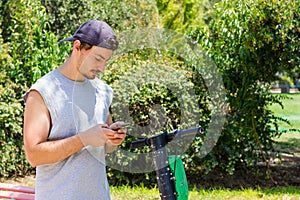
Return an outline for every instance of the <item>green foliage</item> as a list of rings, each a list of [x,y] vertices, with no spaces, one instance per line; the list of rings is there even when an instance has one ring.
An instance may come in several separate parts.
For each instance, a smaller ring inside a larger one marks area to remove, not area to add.
[[[180,103],[189,103],[178,100],[178,92],[171,89],[189,88],[191,87],[184,79],[188,80],[192,74],[188,73],[181,81],[177,78],[182,78],[180,72],[186,74],[184,67],[186,67],[182,61],[177,61],[176,58],[162,54],[158,54],[151,50],[147,50],[144,54],[138,53],[139,54],[132,53],[122,58],[115,61],[113,65],[109,67],[109,71],[103,77],[104,80],[110,81],[116,95],[115,100],[116,101],[115,106],[119,108],[123,105],[129,107],[129,114],[133,119],[134,123],[144,127],[151,122],[150,112],[153,106],[159,105],[163,108],[164,116],[159,115],[155,110],[152,114],[157,114],[154,118],[162,117],[159,122],[157,119],[156,123],[162,123],[161,125],[165,127],[165,129],[155,129],[153,130],[168,131],[177,128],[180,123],[181,112],[180,107]],[[115,113],[115,118],[122,117],[122,109],[119,113]],[[124,96],[120,97],[116,94],[121,94]],[[187,101],[193,101],[193,99],[187,99]],[[200,110],[195,110],[195,112],[200,112]],[[169,87],[171,86],[176,86],[173,88]],[[163,121],[163,117],[167,117]],[[150,134],[157,134],[152,132]]]
[[[207,38],[203,37],[201,42],[208,47],[208,50],[218,51],[219,56],[215,58],[217,62],[227,61],[223,65],[224,70],[234,65],[239,65],[244,66],[245,75],[259,76],[252,81],[258,80],[266,82],[270,82],[277,79],[276,73],[281,72],[288,71],[299,67],[299,27],[299,1],[281,1],[273,0],[268,2],[264,1],[249,1],[245,2],[235,1],[230,2],[224,1],[217,5],[215,18],[209,27],[213,30],[210,30],[209,37],[217,41],[218,49],[212,47]],[[231,58],[222,58],[222,54]]]
[[[57,39],[53,33],[47,31],[48,24],[47,19],[47,15],[45,14],[45,10],[40,4],[35,1],[34,2],[22,0],[14,0],[16,1],[11,1],[5,5],[10,11],[10,19],[8,22],[8,28],[14,31],[5,39],[10,42],[9,54],[15,62],[10,63],[11,71],[9,76],[14,78],[14,81],[24,86],[30,87],[37,79],[57,66],[57,62],[61,60],[57,59],[57,55],[61,55],[58,48],[58,43]]]
[[[153,8],[153,5],[146,0],[137,1],[129,0],[124,1],[120,0],[111,0],[107,1],[93,0],[59,0],[55,1],[51,0],[41,0],[42,4],[46,7],[47,13],[50,15],[49,20],[50,24],[49,29],[53,32],[60,38],[64,36],[73,34],[76,29],[84,22],[91,19],[99,19],[104,21],[108,23],[114,30],[119,31],[127,30],[132,29],[139,27],[151,26],[155,26],[157,22],[156,12]]]
[[[20,86],[13,82],[7,74],[8,71],[7,64],[12,61],[7,52],[8,50],[8,46],[4,44],[2,39],[0,36],[0,61],[2,68],[0,72],[0,156],[0,166],[1,176],[16,175],[23,174],[26,170],[25,157],[24,152],[22,147],[23,143],[21,132],[22,132],[22,112],[23,108],[21,103],[17,98],[17,91],[20,90]]]
[[[176,30],[182,32],[187,32],[192,29],[201,24],[203,24],[211,19],[210,12],[211,12],[212,4],[209,0],[179,0],[181,1],[175,0],[156,0],[156,4],[160,15],[160,19],[162,24],[164,28]]]
[[[210,156],[203,160],[208,167],[210,164],[209,170],[217,166],[227,170],[229,173],[233,173],[237,166],[247,166],[252,165],[260,159],[267,160],[262,155],[253,152],[260,151],[268,151],[273,150],[274,136],[279,136],[281,133],[270,131],[270,124],[277,126],[277,119],[267,106],[281,101],[277,98],[269,94],[269,83],[277,79],[277,73],[293,69],[299,67],[299,29],[295,28],[299,26],[299,1],[274,1],[222,1],[216,5],[214,18],[207,27],[199,27],[190,33],[191,39],[198,41],[213,57],[223,77],[227,95],[228,108],[227,115],[227,122],[224,128],[223,133],[216,146]]]
[[[1,12],[5,11],[7,16],[2,19],[1,28],[6,31],[2,34],[4,38],[1,41],[1,67],[0,96],[1,100],[0,111],[0,142],[1,162],[0,166],[1,172],[1,176],[9,176],[13,175],[24,174],[31,169],[25,159],[22,136],[23,116],[23,102],[22,98],[26,91],[37,79],[57,66],[57,62],[61,62],[61,59],[65,54],[59,50],[56,36],[52,33],[47,31],[48,24],[45,10],[37,1],[23,0],[15,0],[2,3]]]

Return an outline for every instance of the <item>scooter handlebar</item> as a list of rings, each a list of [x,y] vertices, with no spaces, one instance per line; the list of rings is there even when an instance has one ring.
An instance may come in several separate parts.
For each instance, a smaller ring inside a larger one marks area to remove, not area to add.
[[[204,133],[204,129],[201,127],[195,127],[197,128],[193,128],[181,130],[177,130],[167,133],[163,133],[161,134],[165,134],[166,137],[168,142],[169,142],[175,137],[179,137],[196,136],[203,135]],[[151,145],[150,140],[150,138],[143,138],[131,142],[131,149],[140,148],[140,147],[149,146]],[[158,136],[153,136],[156,137]]]

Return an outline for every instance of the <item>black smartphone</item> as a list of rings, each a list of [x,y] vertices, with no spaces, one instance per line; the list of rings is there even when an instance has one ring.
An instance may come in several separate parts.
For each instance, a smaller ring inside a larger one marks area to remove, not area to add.
[[[122,128],[124,128],[128,126],[129,125],[131,124],[129,123],[122,123],[124,124],[120,124],[116,127],[114,128],[110,128],[115,131],[116,131]]]

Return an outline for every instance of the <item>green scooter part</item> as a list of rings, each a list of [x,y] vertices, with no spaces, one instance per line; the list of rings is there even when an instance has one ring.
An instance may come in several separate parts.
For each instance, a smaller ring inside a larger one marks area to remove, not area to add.
[[[175,187],[177,194],[177,200],[188,200],[188,184],[183,163],[180,157],[173,155],[172,155],[168,157],[169,159],[169,164],[172,172],[175,178]]]

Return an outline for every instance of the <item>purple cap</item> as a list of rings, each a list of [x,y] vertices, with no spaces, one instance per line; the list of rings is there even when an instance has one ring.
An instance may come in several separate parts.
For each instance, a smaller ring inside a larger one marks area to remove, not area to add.
[[[97,46],[105,48],[112,50],[114,50],[118,48],[118,42],[115,34],[111,27],[105,22],[98,20],[89,20],[81,25],[77,30],[74,35],[68,38],[63,39],[59,42],[68,41],[80,40],[82,42],[84,42],[94,46]]]

